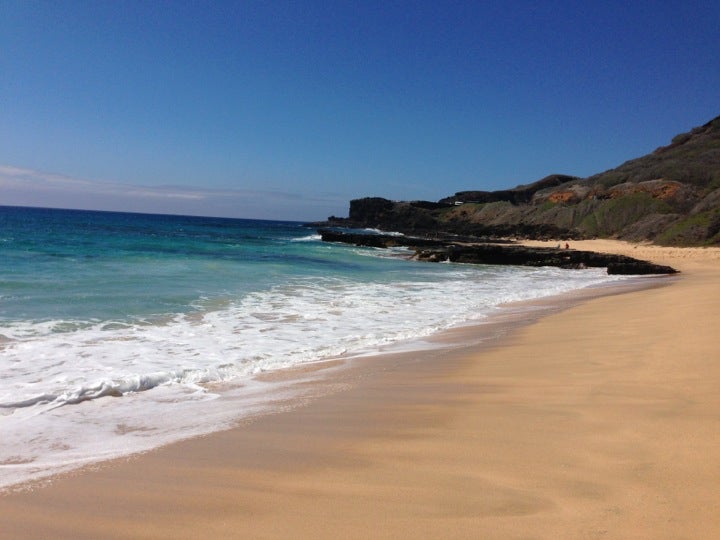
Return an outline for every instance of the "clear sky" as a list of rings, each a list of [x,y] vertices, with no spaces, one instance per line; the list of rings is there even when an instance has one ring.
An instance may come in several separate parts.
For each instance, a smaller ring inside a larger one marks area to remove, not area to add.
[[[349,199],[365,196],[435,200],[461,190],[510,188],[555,173],[590,176],[667,144],[673,136],[720,115],[720,3],[716,1],[407,1],[241,1],[231,2],[151,1],[66,1],[0,0],[0,204],[63,207],[277,219],[311,220],[347,215]]]

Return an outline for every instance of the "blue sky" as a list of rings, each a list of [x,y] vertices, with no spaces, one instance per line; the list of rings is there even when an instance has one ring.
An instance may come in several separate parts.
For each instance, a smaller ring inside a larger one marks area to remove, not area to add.
[[[720,4],[716,1],[593,2],[335,1],[144,2],[0,0],[0,204],[46,206],[256,218],[310,220],[347,214],[349,199],[365,196],[435,200],[461,190],[510,188],[557,172],[588,177],[668,143],[673,136],[720,115]]]

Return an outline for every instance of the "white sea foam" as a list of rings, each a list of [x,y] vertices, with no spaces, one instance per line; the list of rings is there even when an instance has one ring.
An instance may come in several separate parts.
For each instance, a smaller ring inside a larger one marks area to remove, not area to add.
[[[337,278],[299,278],[265,291],[249,293],[235,301],[200,307],[197,312],[135,323],[59,320],[8,324],[0,330],[5,337],[0,349],[3,365],[13,367],[0,371],[0,487],[111,457],[144,450],[175,440],[224,428],[244,415],[254,414],[268,404],[268,385],[250,381],[253,374],[344,355],[350,356],[421,338],[449,327],[488,316],[502,303],[538,298],[612,280],[601,270],[569,271],[557,269],[487,268],[456,265],[437,279],[369,283]],[[242,383],[235,390],[219,394],[207,389],[219,382]]]
[[[319,241],[322,239],[321,235],[317,234],[311,234],[313,235],[309,235],[301,237],[295,237],[290,239],[291,242],[310,242]]]
[[[385,231],[375,228],[366,228],[361,230],[362,232],[382,235],[389,236],[394,236],[401,237],[406,235],[400,232],[392,231]]]

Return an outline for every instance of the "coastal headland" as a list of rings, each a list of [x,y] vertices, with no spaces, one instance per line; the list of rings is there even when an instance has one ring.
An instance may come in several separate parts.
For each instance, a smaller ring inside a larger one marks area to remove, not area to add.
[[[694,246],[720,246],[720,116],[704,124],[673,138],[671,142],[649,154],[628,161],[613,169],[585,178],[556,174],[510,189],[495,191],[462,191],[436,201],[397,201],[374,196],[350,201],[348,218],[332,216],[317,225],[360,229],[371,228],[417,236],[445,234],[484,238],[569,239],[616,238],[634,242],[652,242],[659,245]]]
[[[598,240],[572,243],[576,249],[631,256],[681,270],[677,278],[644,278],[654,286],[626,291],[596,290],[588,297],[555,301],[551,310],[528,312],[527,320],[498,324],[497,332],[482,326],[463,328],[444,338],[454,344],[445,348],[364,359],[342,369],[330,363],[325,378],[311,382],[299,377],[298,383],[336,388],[309,402],[214,435],[170,445],[147,454],[60,476],[48,484],[0,494],[1,538],[710,538],[720,536],[720,461],[715,457],[720,443],[720,348],[715,323],[720,313],[720,250],[716,248],[671,248]],[[477,345],[478,332],[494,336]],[[555,243],[527,242],[543,248]]]

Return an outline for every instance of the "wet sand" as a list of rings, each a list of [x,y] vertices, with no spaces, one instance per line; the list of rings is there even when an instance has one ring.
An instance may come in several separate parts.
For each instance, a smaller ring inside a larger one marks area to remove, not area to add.
[[[0,496],[0,538],[674,538],[720,538],[720,352],[720,250],[661,248],[608,241],[570,242],[573,248],[626,254],[682,269],[681,277],[665,279],[663,286],[590,299],[513,329],[483,345],[370,358],[341,371],[333,364],[324,382],[315,383],[337,390],[298,408],[260,418],[232,430],[169,446],[147,454],[59,477],[47,486]],[[453,339],[472,341],[472,334]]]

